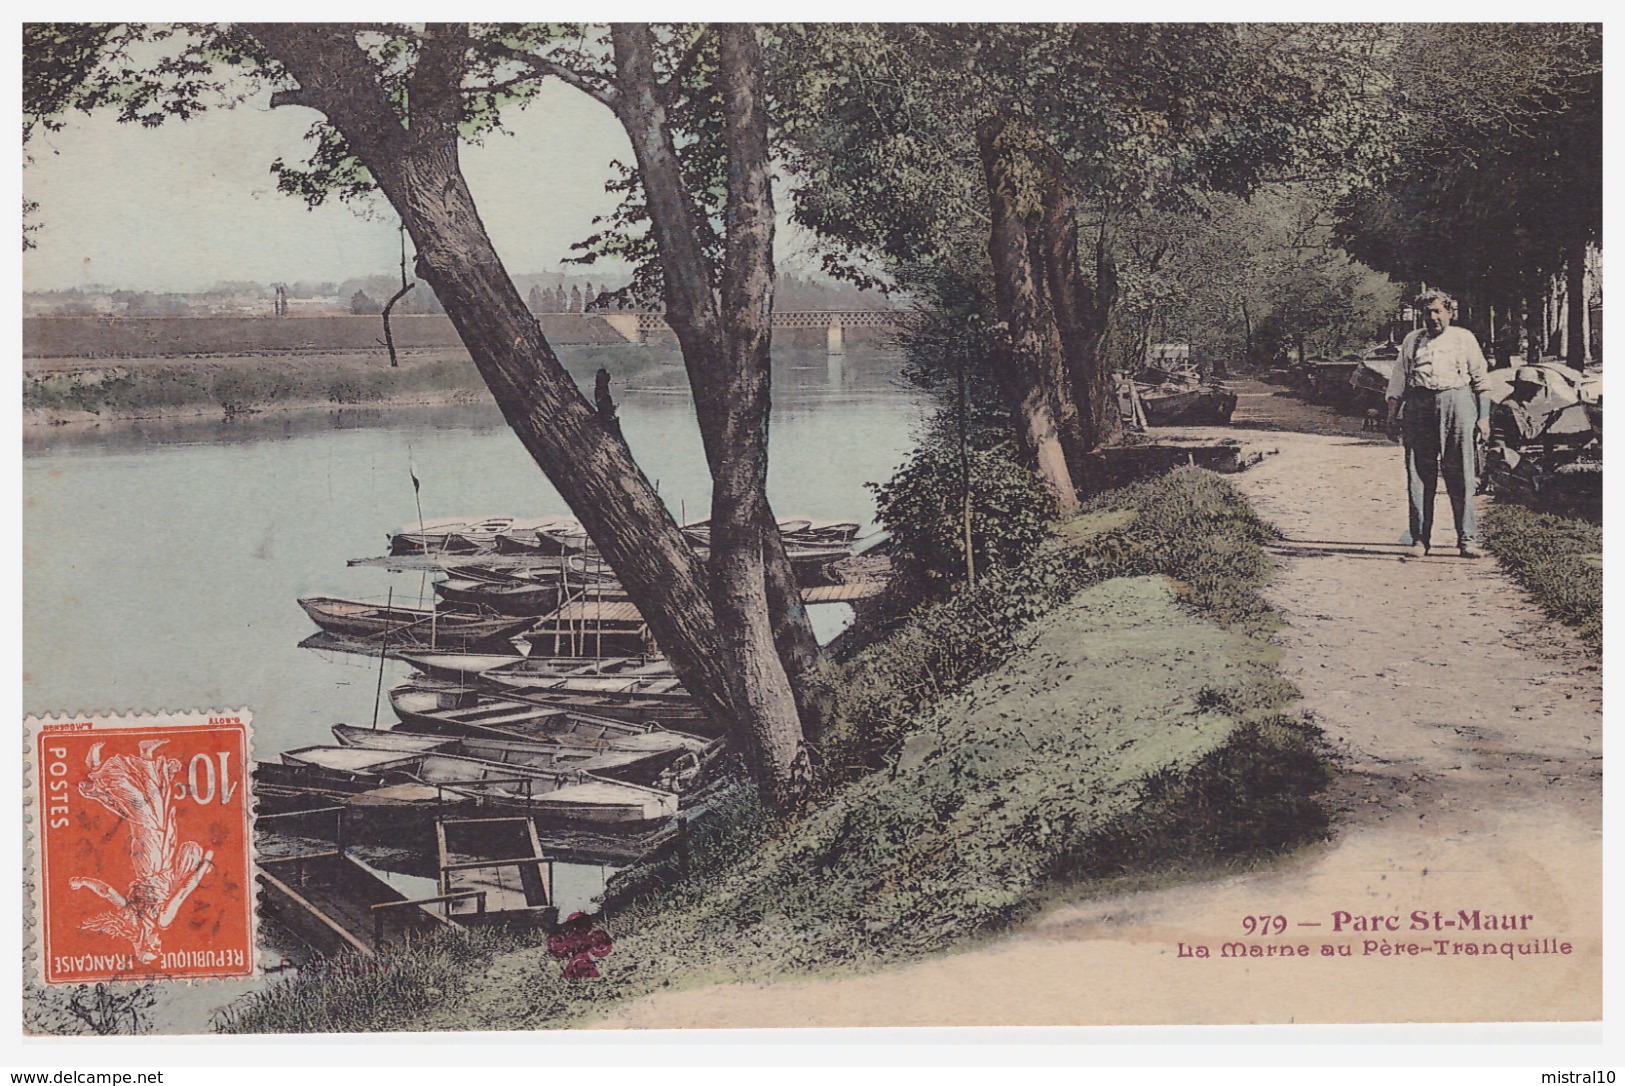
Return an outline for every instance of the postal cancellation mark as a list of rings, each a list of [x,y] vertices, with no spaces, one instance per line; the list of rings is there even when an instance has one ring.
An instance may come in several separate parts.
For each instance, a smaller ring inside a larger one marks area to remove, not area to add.
[[[245,709],[219,713],[169,713],[133,716],[28,718],[27,731],[33,822],[36,951],[44,984],[242,977],[255,972],[249,741],[250,717]]]

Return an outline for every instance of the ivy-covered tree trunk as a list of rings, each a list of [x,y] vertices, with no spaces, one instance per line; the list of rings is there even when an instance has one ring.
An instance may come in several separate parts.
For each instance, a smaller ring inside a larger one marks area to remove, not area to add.
[[[1028,231],[1020,200],[1022,157],[1014,146],[1010,126],[1003,118],[991,117],[978,126],[977,136],[987,185],[991,221],[989,250],[994,276],[996,310],[1005,330],[1001,374],[1022,454],[1064,511],[1077,507],[1078,498],[1062,439],[1061,408],[1055,391],[1062,385],[1061,342],[1053,314],[1041,294],[1041,280],[1035,274]]]
[[[302,105],[319,110],[342,135],[401,218],[418,249],[418,274],[432,286],[512,429],[600,547],[685,684],[715,717],[737,727],[704,568],[624,443],[582,395],[540,332],[490,241],[459,167],[457,94],[466,43],[460,28],[428,27],[411,83],[411,127],[400,124],[355,42],[334,29],[310,24],[276,24],[246,27],[301,85],[273,97],[273,106]]]
[[[1102,353],[1111,298],[1104,292],[1097,292],[1082,273],[1078,248],[1078,231],[1075,207],[1057,155],[1047,157],[1041,217],[1041,249],[1047,292],[1061,341],[1064,377],[1061,387],[1077,406],[1080,464],[1082,454],[1122,440],[1122,423],[1110,369]],[[1109,266],[1101,277],[1109,283]]]

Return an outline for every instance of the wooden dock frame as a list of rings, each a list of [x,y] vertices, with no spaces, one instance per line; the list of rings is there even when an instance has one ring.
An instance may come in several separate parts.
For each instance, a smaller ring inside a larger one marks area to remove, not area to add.
[[[530,806],[533,777],[486,778],[473,782],[437,782],[438,799],[444,801],[447,788],[454,790],[459,783],[516,784],[522,787],[527,810],[522,814],[474,817],[438,814],[435,820],[440,889],[443,895],[455,895],[454,884],[458,877],[473,878],[482,897],[477,923],[502,923],[517,920],[550,928],[557,924],[558,914],[553,892],[553,861],[542,849]],[[519,829],[523,844],[528,847],[528,855],[454,862],[446,830],[467,826],[503,826]],[[512,867],[519,875],[520,889],[512,889],[499,881],[483,882],[473,873],[496,871]],[[470,919],[465,913],[459,920],[466,924]]]
[[[543,853],[532,816],[527,814],[476,818],[450,817],[436,819],[440,891],[447,900],[448,918],[454,901],[478,895],[478,915],[471,919],[466,913],[454,918],[463,923],[489,924],[522,920],[551,928],[557,921],[557,909],[554,898],[552,860]],[[447,831],[476,826],[517,828],[529,846],[529,855],[489,859],[453,861]],[[519,877],[519,888],[512,888],[500,877],[503,869],[513,869]],[[472,879],[472,884],[457,890],[457,882]],[[481,872],[495,874],[481,879]]]
[[[529,816],[477,819],[436,817],[440,894],[410,900],[348,854],[344,839],[344,807],[333,806],[259,816],[259,822],[333,813],[337,821],[336,848],[262,860],[256,873],[268,909],[279,916],[296,937],[321,954],[351,952],[370,957],[386,946],[385,929],[391,915],[407,917],[407,936],[439,926],[468,926],[521,919],[551,927],[558,921],[553,899],[551,860],[543,855],[533,822]],[[445,828],[449,823],[524,823],[531,856],[450,863]],[[519,867],[523,890],[516,892],[499,885],[454,889],[451,881],[460,873],[502,867]],[[472,911],[457,912],[458,904],[472,902]],[[530,900],[538,895],[543,901],[539,906]]]

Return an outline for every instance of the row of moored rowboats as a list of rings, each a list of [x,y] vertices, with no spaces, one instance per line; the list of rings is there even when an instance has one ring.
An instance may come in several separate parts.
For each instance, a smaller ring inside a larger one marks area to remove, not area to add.
[[[438,820],[467,811],[523,812],[540,830],[640,836],[666,826],[720,772],[724,744],[714,723],[655,651],[645,625],[577,522],[570,518],[495,518],[424,521],[391,535],[391,555],[431,558],[444,573],[433,609],[312,595],[298,602],[324,632],[306,644],[398,659],[414,669],[410,679],[388,692],[398,722],[384,728],[334,725],[334,742],[285,751],[276,762],[261,762],[256,773],[262,812],[341,809],[347,839],[395,844],[429,840]],[[800,519],[781,523],[781,532],[800,573],[852,553],[858,525]],[[702,554],[709,541],[707,525],[693,524],[683,529]]]

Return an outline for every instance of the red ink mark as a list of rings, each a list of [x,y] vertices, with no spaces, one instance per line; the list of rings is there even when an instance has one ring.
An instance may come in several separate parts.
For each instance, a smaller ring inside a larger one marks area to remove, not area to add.
[[[614,947],[608,932],[593,927],[592,917],[576,911],[547,940],[549,954],[564,961],[563,975],[570,979],[597,978],[601,975],[593,958],[601,958],[609,954]]]

